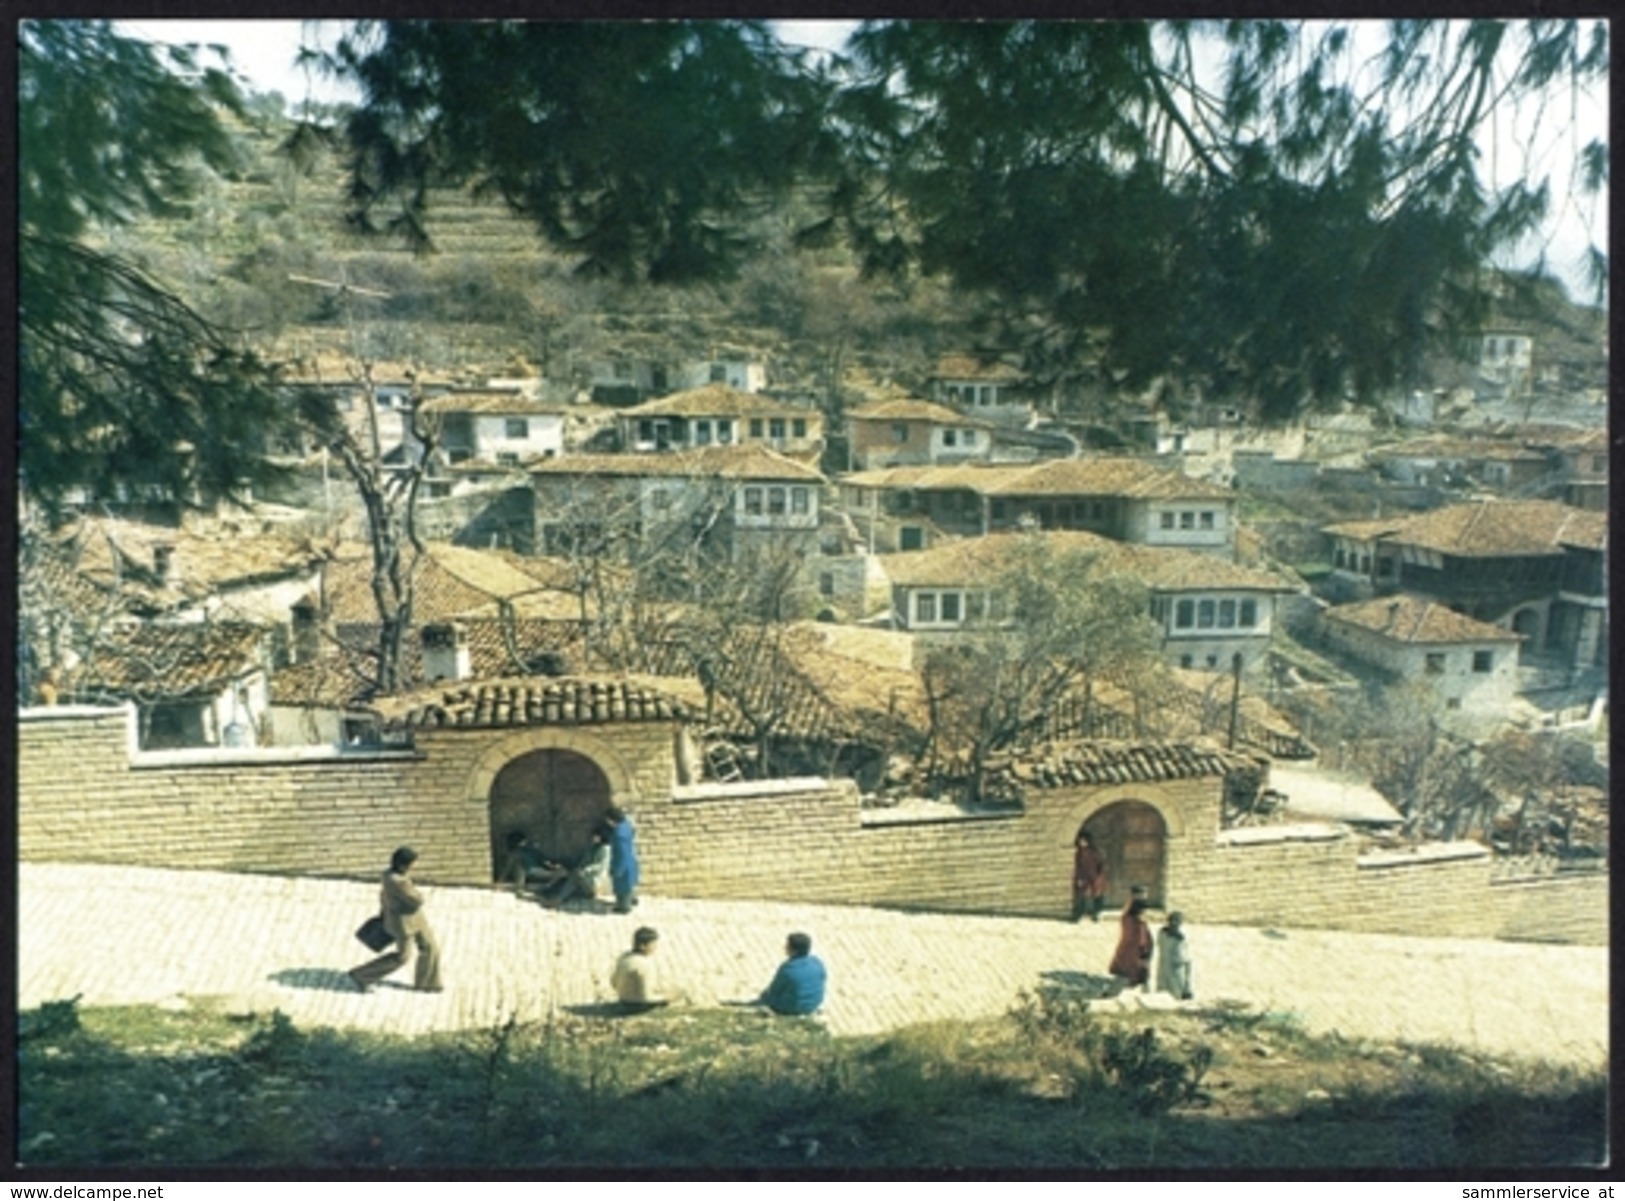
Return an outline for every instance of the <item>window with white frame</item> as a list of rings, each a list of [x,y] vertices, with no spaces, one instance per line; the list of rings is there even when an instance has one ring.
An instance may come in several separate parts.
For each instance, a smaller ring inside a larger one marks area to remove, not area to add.
[[[786,511],[786,488],[776,486],[767,488],[767,511],[769,515],[778,516],[784,515]]]
[[[1180,528],[1183,530],[1191,530],[1195,528],[1195,511],[1181,511],[1180,516]]]
[[[1216,620],[1216,602],[1211,599],[1200,599],[1197,604],[1197,629],[1209,629],[1214,628]]]
[[[693,424],[695,444],[701,446],[710,444],[712,440],[712,425],[710,419],[697,419]]]
[[[1192,628],[1195,624],[1195,602],[1190,599],[1180,599],[1176,605],[1175,627],[1182,629]]]
[[[762,418],[752,418],[749,422],[749,433],[752,438],[759,438],[763,436],[764,424]]]
[[[1256,626],[1258,621],[1257,602],[1255,598],[1243,598],[1240,602],[1238,618],[1238,625],[1242,628],[1252,628]]]
[[[1207,530],[1211,530],[1215,528],[1215,515],[1214,511],[1208,510],[1200,512],[1200,528]]]
[[[770,418],[768,425],[768,432],[770,439],[781,440],[785,438],[786,434],[786,424],[784,419],[780,418]]]
[[[940,619],[945,622],[959,622],[961,614],[961,597],[959,593],[944,592],[940,598]]]
[[[760,516],[763,512],[763,489],[758,486],[748,486],[743,491],[743,502],[745,515]]]
[[[935,593],[923,592],[915,595],[915,618],[917,623],[930,623],[937,621],[937,597]]]
[[[528,418],[505,418],[505,436],[510,439],[529,439],[529,429]]]
[[[731,419],[721,418],[716,420],[716,429],[717,441],[722,444],[730,444],[733,440],[733,423]]]
[[[1164,530],[1171,530],[1175,528],[1175,514],[1170,511],[1165,511],[1160,514],[1160,528]]]
[[[795,487],[790,490],[790,498],[791,514],[796,515],[807,515],[810,511],[810,489],[803,487]]]
[[[1472,667],[1473,672],[1482,674],[1492,672],[1494,668],[1494,652],[1489,650],[1480,650],[1473,652]]]

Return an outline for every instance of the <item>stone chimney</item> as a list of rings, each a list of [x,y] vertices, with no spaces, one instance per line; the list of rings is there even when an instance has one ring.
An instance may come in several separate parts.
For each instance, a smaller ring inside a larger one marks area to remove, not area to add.
[[[154,571],[158,588],[166,587],[170,584],[173,561],[174,545],[167,543],[156,543],[152,548]]]
[[[421,634],[424,676],[429,681],[446,680],[459,681],[469,678],[472,673],[466,630],[457,622],[431,624],[424,626]]]

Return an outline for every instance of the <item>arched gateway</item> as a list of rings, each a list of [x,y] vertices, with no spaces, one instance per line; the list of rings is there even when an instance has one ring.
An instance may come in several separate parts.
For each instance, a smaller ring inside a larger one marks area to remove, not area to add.
[[[1108,907],[1120,907],[1126,903],[1131,884],[1145,885],[1152,907],[1164,905],[1167,826],[1161,812],[1150,804],[1136,800],[1124,800],[1109,804],[1093,813],[1082,823],[1081,830],[1088,833],[1107,862],[1107,890],[1105,900]]]
[[[500,870],[506,856],[507,838],[515,831],[523,832],[549,859],[574,864],[589,849],[591,829],[601,823],[611,802],[611,783],[602,769],[590,757],[569,749],[547,748],[529,751],[507,762],[492,780],[489,799],[493,875]]]

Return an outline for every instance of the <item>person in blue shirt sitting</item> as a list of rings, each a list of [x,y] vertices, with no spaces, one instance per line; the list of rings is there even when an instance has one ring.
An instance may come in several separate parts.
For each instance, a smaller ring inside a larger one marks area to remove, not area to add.
[[[824,1000],[827,972],[821,961],[811,954],[811,939],[807,934],[796,932],[788,936],[786,946],[787,958],[779,967],[770,984],[757,1000],[778,1015],[806,1015],[816,1012]]]

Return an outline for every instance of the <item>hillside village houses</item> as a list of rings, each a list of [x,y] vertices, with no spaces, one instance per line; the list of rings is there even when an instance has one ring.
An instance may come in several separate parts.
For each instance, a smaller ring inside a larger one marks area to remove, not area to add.
[[[1444,722],[1459,725],[1464,718],[1479,724],[1505,720],[1518,687],[1518,647],[1524,636],[1460,614],[1439,602],[1399,594],[1332,607],[1320,616],[1327,645],[1353,658],[1389,673],[1395,680],[1422,691],[1440,711]]]
[[[625,536],[644,553],[684,546],[696,540],[721,550],[730,561],[739,562],[757,554],[785,554],[805,561],[817,553],[824,476],[814,468],[757,444],[717,446],[663,453],[583,454],[534,461],[527,467],[535,494],[537,542],[554,555]]]
[[[1140,459],[1117,457],[1042,460],[1033,464],[897,467],[856,472],[839,480],[846,512],[868,526],[875,551],[921,549],[938,534],[972,536],[1016,528],[1029,521],[1041,529],[1081,529],[1126,542],[1194,550],[1224,558],[1234,557],[1234,491]]]
[[[990,459],[994,452],[993,424],[987,420],[967,416],[938,404],[904,396],[870,401],[846,413],[852,464],[859,469],[929,464],[949,464]]]
[[[531,397],[518,391],[453,389],[421,404],[421,412],[440,421],[438,446],[449,465],[477,459],[502,466],[518,466],[524,459],[558,454],[563,450],[566,419],[562,406]]]
[[[1249,498],[1267,492],[1290,507],[1293,495],[1356,478],[1303,457],[1156,441],[1164,455],[1083,452],[1078,430],[1041,438],[1025,373],[995,355],[943,355],[919,390],[869,391],[844,411],[847,463],[828,463],[825,413],[768,396],[761,358],[723,353],[662,361],[628,352],[587,372],[606,408],[558,400],[543,380],[461,381],[379,365],[373,373],[381,457],[409,466],[411,405],[437,420],[439,448],[417,514],[430,539],[418,570],[398,696],[377,695],[370,547],[330,535],[300,541],[245,528],[212,537],[128,521],[81,547],[50,588],[95,616],[119,593],[119,614],[73,659],[71,638],[43,639],[38,658],[65,667],[57,712],[28,708],[21,776],[40,816],[25,821],[25,854],[62,854],[49,763],[71,735],[107,753],[108,796],[151,808],[146,789],[212,789],[253,810],[284,870],[363,871],[348,849],[414,831],[449,883],[489,881],[508,833],[540,832],[567,856],[607,804],[634,804],[652,875],[672,895],[763,895],[770,882],[724,829],[751,830],[768,812],[805,836],[805,897],[1040,913],[1066,911],[1065,851],[1079,827],[1096,833],[1120,877],[1141,873],[1163,902],[1201,903],[1207,920],[1262,920],[1267,902],[1227,882],[1268,860],[1318,924],[1396,921],[1402,862],[1382,860],[1354,809],[1286,822],[1267,799],[1270,760],[1307,761],[1317,748],[1261,695],[1281,647],[1304,634],[1305,585],[1243,520]],[[1451,473],[1478,489],[1588,500],[1606,496],[1606,445],[1599,431],[1451,432],[1375,450],[1369,421],[1322,431],[1394,478],[1373,494],[1388,514],[1320,526],[1330,550],[1314,650],[1436,698],[1441,719],[1476,734],[1502,726],[1533,665],[1601,675],[1606,659],[1606,514],[1545,499],[1484,500],[1406,512]],[[997,617],[1000,549],[1026,537],[1098,555],[1098,569],[1143,583],[1167,673],[1147,682],[1099,680],[1087,706],[1070,697],[988,765],[982,788],[951,777],[957,748],[941,745],[918,667],[925,651]],[[770,559],[793,567],[802,622],[764,625],[741,613],[707,626],[676,607],[648,629],[618,629],[616,576],[593,559],[611,550],[640,568],[700,549],[717,572]],[[1446,913],[1460,930],[1527,931],[1533,924],[1502,895]],[[1473,877],[1450,897],[1488,895],[1487,848],[1457,843],[1435,853],[1452,879]],[[911,883],[853,877],[881,843],[920,868]],[[331,390],[356,431],[369,431],[357,381],[327,372],[302,384]],[[230,822],[219,822],[188,863],[240,863]],[[149,836],[173,840],[174,814],[162,807]],[[973,881],[952,864],[990,863]],[[1010,858],[1036,865],[1012,884]]]
[[[1570,671],[1601,671],[1607,663],[1607,514],[1545,501],[1484,500],[1395,518],[1339,523],[1324,529],[1332,545],[1333,576],[1355,596],[1401,592],[1436,600],[1469,617],[1499,626],[1521,637],[1521,658],[1528,663],[1546,662]]]
[[[892,610],[895,626],[930,637],[950,635],[1001,619],[997,589],[1022,539],[1037,537],[1048,556],[1095,555],[1091,573],[1126,576],[1144,585],[1150,594],[1150,612],[1161,634],[1166,661],[1178,667],[1230,670],[1239,655],[1244,666],[1252,664],[1269,648],[1276,602],[1281,597],[1303,591],[1303,584],[1191,551],[1126,544],[1082,531],[1057,531],[1037,534],[993,533],[980,538],[944,541],[928,549],[880,556],[881,569],[892,585]]]
[[[1384,446],[1370,452],[1367,458],[1389,478],[1408,484],[1446,486],[1471,484],[1503,494],[1517,492],[1543,479],[1553,468],[1548,455],[1512,442],[1481,438],[1427,437]]]
[[[621,410],[618,414],[623,446],[634,453],[685,448],[696,449],[712,445],[759,445],[800,458],[817,455],[824,445],[824,419],[818,410],[789,405],[769,397],[720,384],[707,384]]]
[[[761,358],[751,353],[720,348],[704,358],[692,358],[673,363],[656,355],[625,352],[589,359],[585,365],[585,387],[594,401],[612,404],[635,404],[652,397],[715,385],[746,393],[762,392],[767,386],[767,365]]]
[[[930,399],[974,416],[1003,425],[1029,426],[1033,423],[1036,413],[1027,390],[1027,376],[1021,369],[1005,361],[998,355],[957,353],[941,356],[933,367],[928,380]]]

